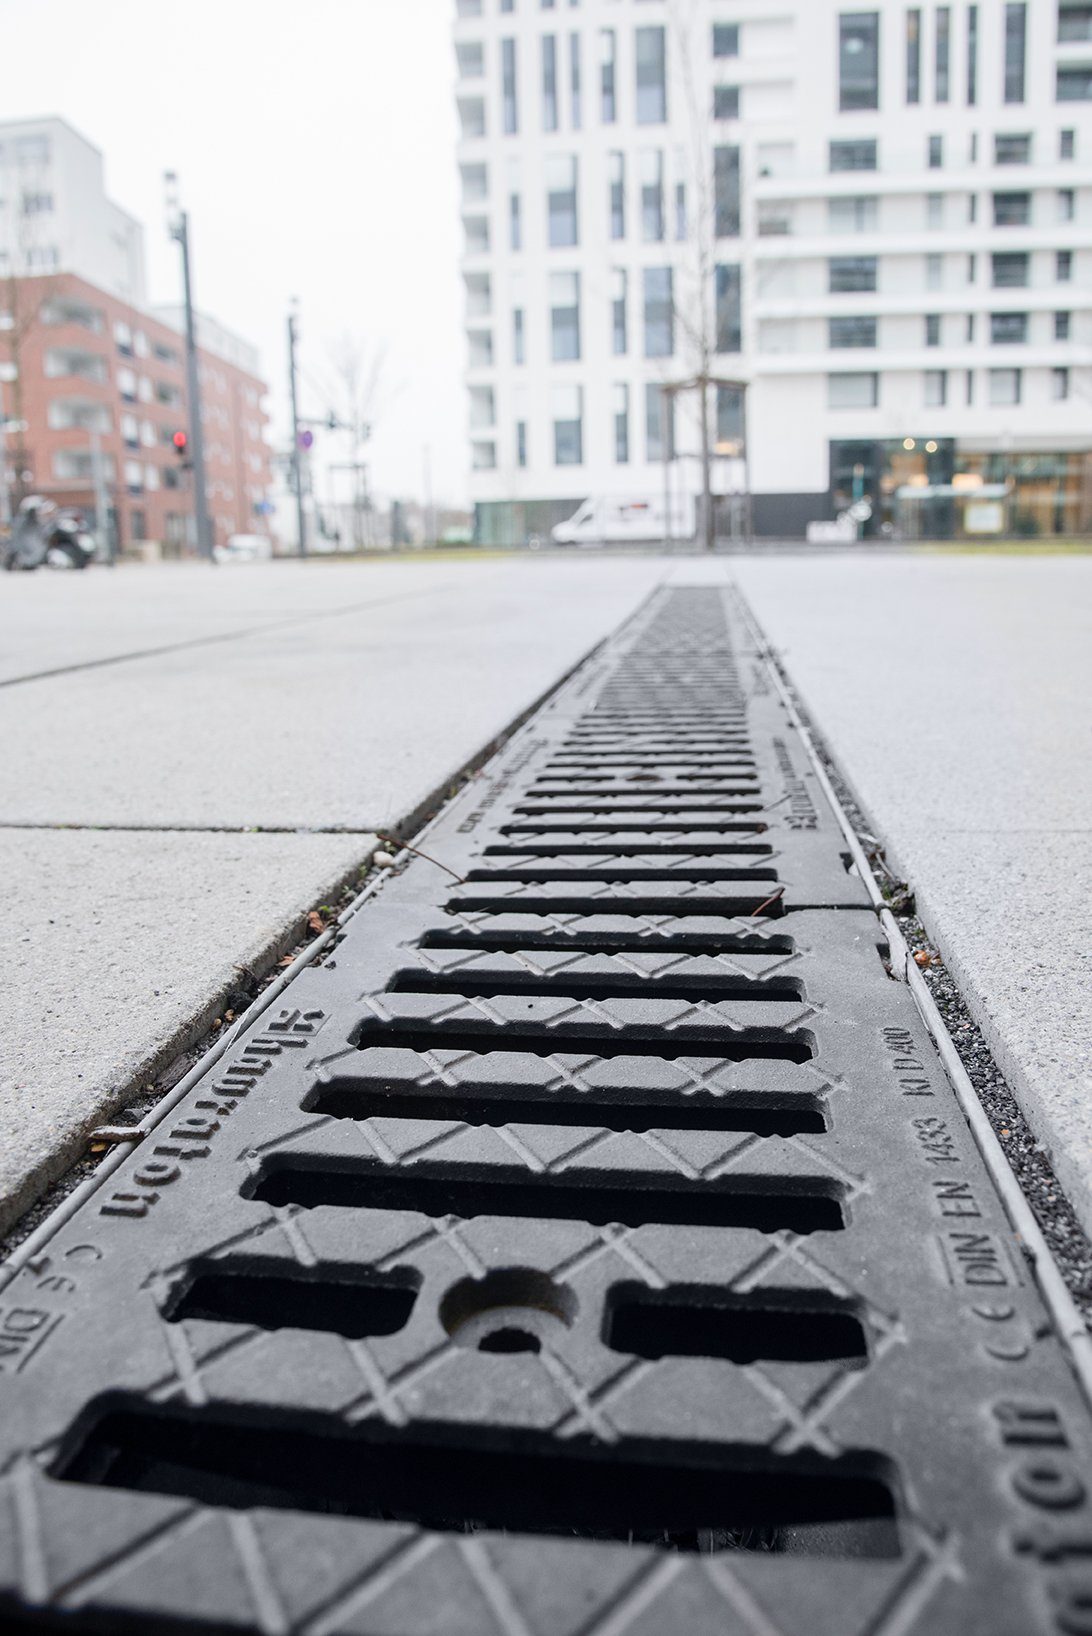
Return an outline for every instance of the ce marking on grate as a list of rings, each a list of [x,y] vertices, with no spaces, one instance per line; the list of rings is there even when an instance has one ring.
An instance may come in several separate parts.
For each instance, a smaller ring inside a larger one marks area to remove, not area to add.
[[[1089,1415],[1046,1307],[906,987],[887,975],[880,926],[760,652],[728,595],[708,588],[664,591],[581,669],[433,821],[425,847],[460,879],[413,857],[350,922],[326,961],[307,970],[0,1295],[0,1622],[5,1630],[298,1633],[302,1636],[971,1636],[1092,1635]]]

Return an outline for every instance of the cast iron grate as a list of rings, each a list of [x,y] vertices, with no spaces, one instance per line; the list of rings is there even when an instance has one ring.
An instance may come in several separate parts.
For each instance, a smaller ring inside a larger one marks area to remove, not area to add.
[[[354,918],[325,964],[308,969],[0,1296],[0,1622],[5,1628],[426,1636],[922,1636],[1092,1632],[1089,1418],[1034,1282],[906,988],[887,977],[876,919],[761,658],[728,595],[699,588],[665,592],[573,677],[435,820],[425,847],[461,880],[416,857]]]

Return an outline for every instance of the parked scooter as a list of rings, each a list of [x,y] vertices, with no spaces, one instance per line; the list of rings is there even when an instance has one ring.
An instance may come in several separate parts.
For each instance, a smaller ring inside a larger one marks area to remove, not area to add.
[[[85,569],[93,559],[95,552],[94,538],[83,528],[81,520],[75,514],[59,512],[53,502],[32,495],[23,501],[4,555],[3,565],[6,570],[30,570],[43,566],[68,570]]]

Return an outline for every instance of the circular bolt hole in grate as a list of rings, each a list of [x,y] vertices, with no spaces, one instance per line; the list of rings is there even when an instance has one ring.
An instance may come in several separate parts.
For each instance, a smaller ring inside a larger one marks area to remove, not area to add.
[[[439,1314],[445,1330],[458,1345],[496,1354],[535,1353],[559,1341],[571,1325],[577,1310],[577,1300],[571,1289],[538,1270],[526,1268],[506,1268],[493,1271],[481,1279],[465,1278],[453,1285],[441,1300]]]

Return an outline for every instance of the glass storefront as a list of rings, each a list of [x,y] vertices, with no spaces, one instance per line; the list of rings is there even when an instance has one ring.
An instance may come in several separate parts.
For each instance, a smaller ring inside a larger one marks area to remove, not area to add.
[[[831,495],[836,515],[853,507],[870,514],[859,523],[862,537],[882,539],[971,539],[1076,537],[1092,533],[1092,452],[1024,453],[1017,451],[979,452],[961,449],[956,440],[907,437],[902,440],[831,443]]]

